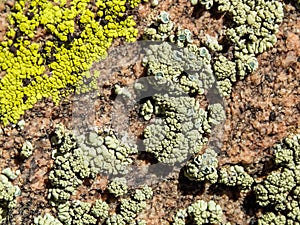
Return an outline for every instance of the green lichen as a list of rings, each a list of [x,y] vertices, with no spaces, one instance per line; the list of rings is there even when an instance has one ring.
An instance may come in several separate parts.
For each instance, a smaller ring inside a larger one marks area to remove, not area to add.
[[[49,175],[49,179],[51,186],[48,193],[48,198],[52,205],[57,205],[61,203],[65,203],[69,199],[71,195],[75,193],[76,189],[83,181],[83,179],[88,178],[95,176],[95,171],[88,164],[84,159],[84,155],[81,149],[77,148],[76,141],[75,137],[71,134],[61,125],[56,126],[52,144],[57,146],[57,150],[53,154],[54,161],[54,165]]]
[[[207,8],[207,10],[211,8],[212,7],[214,2],[212,1],[214,0],[191,0],[191,4],[194,5],[200,4],[201,5],[205,7],[206,10]]]
[[[196,48],[192,48],[192,46],[180,49],[173,46],[166,42],[156,45],[151,45],[147,48],[145,56],[143,59],[143,64],[147,69],[147,76],[154,76],[156,83],[161,85],[168,84],[174,86],[178,86],[182,91],[193,94],[203,94],[205,90],[211,88],[215,81],[211,67],[209,63],[207,63],[207,56],[202,49]],[[157,84],[152,84],[154,86]]]
[[[194,98],[188,97],[174,97],[155,95],[153,97],[156,118],[153,123],[147,126],[144,131],[144,137],[145,151],[153,154],[158,161],[168,164],[180,163],[187,159],[190,154],[196,154],[207,142],[207,138],[203,135],[210,132],[211,125],[209,124],[208,119],[207,112],[200,107],[198,102]]]
[[[220,84],[220,88],[219,89],[222,95],[225,96],[229,96],[226,94],[231,92],[231,84],[229,87],[230,89],[227,91],[223,91],[224,87],[222,84],[227,80],[231,83],[236,82],[237,78],[236,79],[237,74],[236,69],[236,64],[225,57],[221,55],[216,59],[216,60],[213,66],[214,72],[215,75],[218,81],[218,84]],[[219,81],[223,81],[223,83],[219,83],[221,82]]]
[[[216,183],[218,179],[218,174],[217,167],[218,165],[217,154],[213,149],[209,148],[202,154],[197,156],[190,162],[185,166],[184,172],[185,176],[191,180],[202,182],[203,181],[207,181],[211,183]]]
[[[20,154],[21,157],[28,158],[32,155],[33,151],[33,147],[31,143],[32,142],[26,141],[25,141],[22,146]]]
[[[125,178],[115,178],[109,183],[108,188],[109,193],[110,193],[117,197],[121,196],[127,193],[128,189],[127,182]]]
[[[159,41],[169,41],[173,43],[176,43],[179,47],[183,47],[193,43],[193,41],[192,36],[193,36],[192,32],[188,29],[183,29],[180,27],[175,26],[175,25],[172,21],[168,12],[162,11],[160,13],[152,24],[149,24],[149,28],[145,28],[143,38],[148,40]]]
[[[141,189],[137,189],[130,199],[122,199],[119,206],[119,210],[117,214],[115,214],[111,215],[106,221],[106,225],[133,224],[143,224],[145,223],[141,221],[137,221],[136,219],[139,213],[146,208],[146,201],[151,199],[153,197],[153,193],[151,188],[146,185],[144,185]]]
[[[210,50],[216,52],[221,51],[223,50],[223,46],[218,42],[217,37],[211,36],[209,34],[205,34],[205,38],[204,45]]]
[[[98,201],[92,207],[92,204],[87,202],[83,202],[78,200],[74,200],[74,201],[58,205],[57,209],[58,211],[58,219],[65,225],[93,225],[97,224],[98,219],[99,220],[103,221],[108,215],[108,205],[100,200],[96,200]]]
[[[211,104],[209,105],[207,111],[208,109],[208,121],[211,126],[219,125],[220,124],[224,121],[226,117],[224,107],[219,103],[214,103],[216,104]]]
[[[250,191],[251,187],[255,180],[246,172],[242,166],[235,165],[233,166],[218,168],[218,164],[217,153],[211,148],[207,148],[203,154],[198,155],[194,157],[192,161],[188,162],[184,168],[184,175],[189,179],[194,181],[214,183],[223,184],[230,187],[236,187],[242,191]]]
[[[243,167],[238,165],[233,165],[235,166],[230,166],[226,168],[224,167],[220,169],[219,174],[218,183],[224,184],[227,186],[237,187],[239,190],[244,191],[248,191],[250,190],[253,183],[254,183],[254,179],[247,173],[246,172]]]
[[[129,171],[129,167],[133,161],[131,156],[137,153],[137,147],[126,144],[117,139],[115,135],[106,135],[100,136],[94,132],[87,132],[86,134],[77,136],[77,140],[78,146],[82,151],[84,155],[85,161],[89,165],[93,168],[99,173],[108,175],[127,174]]]
[[[221,207],[218,205],[213,201],[209,201],[207,202],[203,200],[199,200],[187,207],[186,209],[182,209],[177,212],[173,219],[173,224],[175,225],[194,224],[198,225],[209,224],[218,224],[222,221],[222,217],[223,213]]]
[[[6,125],[11,122],[16,123],[26,110],[30,109],[35,103],[44,98],[51,98],[57,105],[62,97],[74,91],[71,87],[76,88],[76,92],[85,92],[96,87],[96,78],[100,75],[97,73],[91,74],[87,72],[93,63],[106,57],[106,51],[115,38],[122,37],[128,41],[134,41],[138,31],[134,28],[135,24],[133,17],[126,14],[126,3],[133,7],[138,6],[139,0],[121,1],[97,0],[93,12],[90,0],[80,0],[51,2],[44,0],[35,0],[29,1],[17,0],[8,19],[10,24],[5,39],[0,46],[0,68],[5,72],[5,76],[0,80],[0,120]],[[40,40],[38,32],[47,32],[48,36],[47,40]],[[40,41],[35,42],[36,38]]]
[[[260,183],[253,188],[256,195],[256,203],[263,207],[268,207],[269,210],[273,208],[273,212],[266,212],[258,221],[259,224],[281,224],[285,221],[285,224],[296,224],[300,223],[300,208],[299,204],[300,196],[300,163],[299,159],[300,151],[300,134],[296,134],[285,139],[280,143],[274,146],[274,161],[278,168],[279,169],[273,171]]]
[[[108,215],[109,207],[107,203],[101,200],[96,200],[96,201],[93,205],[91,209],[91,213],[94,217],[99,218],[103,219],[102,220],[108,217]]]
[[[276,34],[278,31],[279,25],[282,21],[283,17],[283,6],[281,2],[273,0],[269,1],[260,0],[256,1],[251,1],[243,0],[245,1],[227,0],[215,0],[218,8],[221,12],[225,12],[229,14],[235,24],[234,26],[226,30],[227,38],[235,45],[234,56],[237,63],[240,60],[242,64],[247,65],[247,58],[251,57],[255,58],[255,55],[262,53],[271,48],[276,42]],[[247,67],[238,66],[238,73],[240,70],[240,78],[243,78],[243,71],[250,72]],[[256,67],[254,64],[253,71]],[[256,62],[252,60],[251,62],[258,63]]]
[[[0,223],[4,222],[6,218],[8,215],[9,211],[16,207],[16,197],[20,195],[21,193],[20,189],[18,186],[14,186],[10,180],[16,178],[14,173],[12,172],[10,168],[5,168],[0,175]]]
[[[34,225],[63,225],[60,221],[51,215],[47,213],[43,216],[34,217]]]

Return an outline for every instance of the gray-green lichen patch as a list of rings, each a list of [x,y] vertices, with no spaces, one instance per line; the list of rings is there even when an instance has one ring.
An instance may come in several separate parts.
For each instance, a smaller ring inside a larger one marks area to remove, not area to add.
[[[174,28],[174,23],[170,20],[169,13],[162,11],[157,17],[153,24],[151,24],[151,25],[155,27],[145,28],[143,37],[148,40],[163,41],[168,40],[170,35],[174,32],[175,26]],[[149,23],[149,27],[150,27],[150,25]]]
[[[16,205],[16,197],[20,195],[21,193],[20,189],[19,187],[12,184],[11,180],[16,179],[16,174],[13,173],[10,168],[5,168],[0,175],[0,223],[2,223],[8,215],[9,211],[13,209]]]
[[[222,217],[223,213],[221,207],[213,201],[209,201],[207,202],[203,200],[199,200],[189,206],[185,209],[182,209],[177,212],[173,219],[173,225],[177,225],[194,224],[198,225],[209,224],[220,224],[222,221]]]
[[[147,126],[144,131],[144,143],[146,152],[152,153],[159,162],[170,164],[180,163],[188,159],[188,156],[199,152],[207,142],[206,134],[209,134],[211,130],[211,125],[209,122],[207,111],[201,108],[198,102],[194,98],[188,97],[171,97],[165,94],[164,96],[156,94],[153,97],[155,113],[156,117],[153,123]]]
[[[182,47],[186,46],[193,43],[193,33],[188,29],[183,29],[179,26],[176,26],[172,21],[168,12],[162,11],[161,12],[157,17],[152,24],[149,24],[149,27],[144,30],[143,38],[148,40],[157,41],[168,41],[172,43],[176,43],[177,46]]]
[[[209,148],[208,147],[204,153],[197,156],[190,162],[185,166],[184,172],[185,176],[191,180],[203,182],[201,181],[207,181],[211,183],[216,183],[218,179],[218,175],[217,168],[218,165],[217,154],[213,149]]]
[[[147,69],[147,76],[153,76],[157,84],[152,84],[155,86],[158,84],[167,86],[169,85],[176,86],[184,92],[194,94],[202,94],[213,86],[215,79],[210,65],[208,62],[210,58],[200,49],[194,46],[185,47],[180,49],[166,42],[154,45],[150,45],[146,50],[146,53],[143,59],[143,64]]]
[[[251,187],[255,180],[246,172],[242,166],[237,165],[219,168],[218,167],[218,163],[217,154],[212,148],[207,148],[204,153],[196,156],[192,161],[188,162],[184,168],[184,175],[189,179],[194,181],[214,183],[223,184],[230,187],[236,187],[242,191],[250,191]]]
[[[215,75],[218,81],[220,93],[224,96],[228,96],[228,93],[231,93],[231,83],[236,82],[237,78],[236,63],[228,59],[222,55],[219,55],[215,60],[215,62],[213,66],[214,72]],[[230,85],[224,85],[227,81],[229,84]],[[226,86],[226,90],[225,88]]]
[[[253,183],[254,183],[254,179],[247,173],[246,172],[243,167],[238,165],[233,165],[235,166],[224,167],[220,169],[219,174],[218,182],[227,186],[236,187],[240,190],[243,191],[248,191],[250,190]]]
[[[214,1],[212,0],[190,0],[192,5],[196,5],[199,4],[205,7],[206,10],[207,8],[207,10],[211,8],[213,5]]]
[[[78,200],[73,200],[75,201],[69,201],[63,204],[58,205],[57,209],[58,213],[58,219],[65,225],[93,225],[97,224],[97,221],[103,221],[108,217],[108,213],[109,207],[106,203],[100,200],[98,200],[93,204],[87,202],[83,202]]]
[[[248,54],[256,54],[261,53],[267,50],[273,46],[277,40],[275,35],[278,31],[279,25],[282,21],[283,17],[283,4],[279,1],[272,0],[268,1],[262,0],[252,1],[244,0],[240,1],[234,0],[216,0],[217,5],[219,10],[223,12],[227,12],[231,17],[235,25],[235,26],[227,30],[228,39],[232,41],[236,45],[234,50]]]
[[[223,96],[228,96],[231,92],[232,83],[233,83],[238,79],[244,79],[245,76],[255,71],[258,67],[258,63],[256,56],[268,50],[274,46],[277,40],[276,35],[284,15],[282,2],[275,0],[259,0],[255,1],[243,0],[191,0],[192,5],[200,4],[209,10],[214,4],[218,10],[223,13],[226,13],[226,17],[230,20],[232,26],[224,29],[227,42],[234,46],[232,59],[227,59],[223,56],[217,56],[215,59],[214,70],[219,88]],[[216,52],[221,51],[223,46],[218,43],[216,39],[206,35],[206,39],[204,43],[211,51]]]
[[[237,71],[240,78],[243,79],[246,74],[250,73],[256,69],[258,65],[255,56],[264,52],[274,46],[277,40],[276,35],[278,31],[279,25],[282,21],[283,17],[283,5],[280,1],[272,0],[268,1],[262,0],[252,1],[244,0],[240,1],[234,0],[215,0],[219,11],[225,12],[230,16],[234,23],[233,27],[227,29],[226,32],[227,39],[234,45],[234,60],[237,65]]]
[[[103,135],[101,136],[96,133],[91,131],[85,134],[80,135],[77,137],[78,147],[82,150],[84,157],[86,163],[87,163],[98,173],[109,175],[126,174],[129,172],[129,166],[133,163],[131,156],[137,153],[138,151],[136,146],[123,143],[117,139],[115,135]]]
[[[266,212],[258,221],[258,223],[263,225],[268,224],[296,224],[300,223],[300,207],[299,203],[300,197],[300,146],[300,134],[299,134],[283,139],[283,142],[274,146],[274,162],[279,167],[277,170],[273,171],[260,183],[253,188],[256,195],[256,202],[261,206],[273,210],[273,212]]]
[[[51,215],[47,213],[43,216],[34,217],[34,225],[63,225],[60,221]]]
[[[77,146],[76,140],[74,136],[66,130],[62,124],[56,126],[54,135],[52,138],[52,144],[57,147],[57,150],[53,152],[54,165],[49,175],[49,179],[51,187],[48,193],[48,198],[53,206],[55,205],[66,202],[75,191],[77,187],[82,183],[84,178],[90,178],[95,176],[95,172],[84,159],[83,151],[79,148]]]
[[[120,203],[118,212],[117,213],[112,215],[107,219],[105,224],[109,225],[113,225],[140,224],[145,224],[145,222],[144,221],[140,221],[136,219],[139,213],[146,208],[146,201],[151,199],[153,196],[153,192],[151,188],[146,185],[144,185],[141,189],[137,189],[130,199],[122,199]]]
[[[121,196],[127,193],[128,189],[127,182],[125,178],[117,178],[119,177],[115,178],[109,183],[108,188],[109,193],[110,193],[117,197]]]
[[[22,146],[20,154],[21,157],[28,158],[32,155],[33,151],[33,147],[31,143],[32,142],[26,141],[25,141]]]

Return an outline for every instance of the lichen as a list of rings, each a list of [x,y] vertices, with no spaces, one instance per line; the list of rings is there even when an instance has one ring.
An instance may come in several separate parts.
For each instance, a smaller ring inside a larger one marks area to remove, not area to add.
[[[300,198],[300,162],[299,158],[300,152],[300,133],[286,138],[281,143],[274,145],[274,161],[278,168],[270,173],[265,179],[254,187],[254,191],[256,195],[256,201],[258,205],[269,208],[266,213],[258,220],[258,224],[280,224],[283,222],[286,224],[296,224],[300,222],[299,214],[300,210],[299,202]],[[268,212],[268,210],[273,210],[273,212]]]
[[[171,85],[176,86],[184,92],[192,94],[202,94],[213,86],[215,79],[210,65],[207,61],[207,55],[203,53],[203,49],[197,48],[191,49],[191,46],[183,48],[180,48],[165,42],[155,45],[151,45],[146,49],[146,53],[143,59],[143,64],[147,69],[147,76],[151,76],[154,77],[157,84],[153,84],[153,86],[165,84],[165,86]]]
[[[47,213],[45,214],[43,215],[45,216],[42,216],[34,217],[34,224],[37,225],[63,225],[60,221],[51,215]]]
[[[210,149],[206,149],[204,153],[196,156],[191,162],[188,162],[184,169],[184,172],[185,176],[191,180],[202,182],[203,181],[207,181],[211,183],[216,183],[218,179],[218,173],[217,169],[218,165],[217,154],[214,149],[208,148]]]
[[[170,97],[166,95],[163,96],[159,95],[154,95],[153,98],[156,118],[153,123],[147,126],[144,131],[144,137],[145,151],[151,153],[160,162],[171,164],[180,163],[187,160],[188,156],[197,153],[207,142],[207,138],[203,135],[210,132],[211,125],[209,124],[208,119],[207,112],[201,108],[195,99],[190,97]]]
[[[58,219],[65,225],[96,225],[98,220],[103,221],[108,215],[108,205],[102,201],[98,200],[97,201],[93,207],[91,203],[79,201],[80,200],[75,200],[73,201],[58,205],[57,209],[58,211]],[[97,210],[95,210],[95,207],[97,207]]]
[[[9,211],[16,207],[16,197],[20,195],[21,193],[20,189],[19,187],[12,184],[11,180],[16,178],[16,175],[12,172],[10,168],[5,168],[7,169],[2,170],[2,174],[0,174],[0,223],[3,223],[8,215]]]
[[[173,219],[173,225],[179,225],[190,224],[190,223],[198,225],[209,224],[218,224],[222,221],[222,217],[223,213],[221,207],[213,201],[211,200],[207,202],[203,200],[199,200],[189,206],[186,209],[182,209],[177,212]]]
[[[109,183],[108,188],[109,193],[110,193],[117,197],[121,196],[127,193],[128,189],[127,182],[125,178],[115,178]]]
[[[94,132],[88,132],[85,134],[79,135],[77,138],[78,148],[82,150],[86,162],[92,168],[99,173],[107,175],[127,174],[130,170],[129,166],[131,165],[133,161],[131,158],[132,155],[136,154],[138,150],[136,146],[123,143],[119,140],[113,134],[109,135],[103,135],[101,136]]]
[[[5,39],[0,46],[0,67],[5,75],[0,81],[0,120],[6,125],[11,122],[16,123],[26,110],[32,108],[34,104],[44,98],[51,98],[57,105],[62,97],[73,91],[75,87],[78,94],[96,88],[96,79],[99,73],[91,74],[87,72],[95,61],[105,58],[107,49],[112,43],[115,38],[122,37],[129,41],[134,41],[138,31],[134,28],[136,24],[133,19],[126,11],[126,4],[135,7],[139,4],[140,0],[121,1],[97,0],[92,11],[90,1],[82,0],[51,2],[44,0],[33,0],[29,2],[24,0],[17,0],[8,19],[10,24]],[[43,40],[39,38],[39,32],[47,32],[49,38]]]
[[[119,210],[117,214],[114,214],[109,217],[106,221],[106,225],[133,224],[145,224],[142,222],[139,223],[136,219],[136,218],[140,212],[146,208],[146,201],[151,199],[153,197],[153,193],[152,190],[149,186],[145,185],[140,189],[137,189],[132,195],[130,199],[122,199],[119,206]]]
[[[54,165],[49,175],[49,179],[51,186],[48,193],[48,198],[53,206],[66,202],[69,199],[71,195],[75,193],[76,189],[83,181],[83,179],[88,178],[95,176],[95,171],[88,164],[84,159],[84,155],[82,150],[77,147],[76,141],[75,137],[64,128],[63,125],[60,124],[56,126],[54,135],[52,139],[52,144],[58,148],[53,154],[54,161]]]

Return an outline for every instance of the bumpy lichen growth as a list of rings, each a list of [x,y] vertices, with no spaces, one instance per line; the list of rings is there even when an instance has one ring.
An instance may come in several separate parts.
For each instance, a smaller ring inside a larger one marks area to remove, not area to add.
[[[235,46],[234,53],[235,61],[238,67],[238,74],[242,79],[246,74],[247,72],[251,72],[256,69],[257,60],[255,60],[255,55],[262,53],[272,47],[276,42],[276,34],[278,31],[279,25],[282,21],[283,17],[283,6],[281,2],[273,0],[267,1],[262,0],[252,1],[245,0],[241,1],[231,0],[215,0],[220,11],[228,13],[235,24],[233,27],[226,30],[227,37]]]
[[[115,178],[109,183],[108,188],[109,193],[110,193],[117,197],[121,196],[127,193],[128,189],[127,182],[125,178]]]
[[[188,93],[197,94],[203,94],[205,90],[207,90],[212,87],[215,81],[212,70],[210,65],[205,58],[201,54],[203,53],[202,49],[195,49],[195,51],[191,51],[188,47],[181,49],[175,47],[177,46],[173,46],[166,42],[156,45],[151,45],[147,48],[145,56],[143,59],[143,64],[147,69],[147,76],[154,76],[158,84],[167,84],[175,86],[176,84],[183,91]]]
[[[79,147],[82,151],[86,162],[99,173],[108,175],[127,174],[129,171],[129,167],[132,163],[132,159],[130,158],[132,155],[137,153],[137,146],[131,146],[128,144],[124,144],[113,135],[108,135],[100,136],[94,132],[89,132],[84,135],[77,136],[77,142]]]
[[[276,35],[278,31],[279,25],[282,21],[284,15],[283,12],[283,5],[280,1],[272,0],[259,0],[255,1],[243,0],[191,0],[192,5],[200,4],[209,10],[214,4],[220,12],[225,13],[227,18],[232,21],[232,26],[225,29],[226,37],[229,43],[234,46],[232,59],[227,59],[223,56],[217,56],[214,60],[214,71],[217,78],[220,91],[223,96],[228,96],[231,92],[232,83],[233,83],[238,79],[243,79],[248,74],[254,71],[258,68],[258,62],[256,58],[257,55],[262,53],[273,47],[277,40]],[[213,51],[218,51],[222,50],[222,46],[217,41],[217,40],[206,35],[206,40],[203,42]]]
[[[217,166],[218,166],[217,154],[213,149],[209,148],[202,154],[195,157],[192,161],[187,164],[184,170],[184,172],[185,176],[191,180],[200,181],[200,182],[204,181],[208,181],[212,183],[216,183],[218,178]]]
[[[211,8],[213,5],[214,1],[212,0],[191,0],[192,5],[195,5],[200,4],[206,8],[204,9],[208,9],[207,10]]]
[[[218,165],[217,154],[212,148],[207,148],[204,153],[196,156],[192,161],[188,162],[184,169],[184,175],[191,180],[195,181],[204,182],[216,183],[239,188],[239,190],[244,191],[249,191],[251,187],[255,180],[248,174],[246,172],[242,166],[235,165],[233,166],[223,167],[220,169],[218,169]]]
[[[107,225],[138,224],[144,224],[144,222],[142,221],[135,221],[136,218],[139,213],[146,208],[146,201],[152,198],[153,194],[152,189],[146,185],[141,189],[137,189],[130,199],[122,199],[119,206],[119,210],[117,214],[114,214],[109,217],[106,221]]]
[[[105,57],[107,48],[111,46],[113,39],[123,37],[128,41],[134,41],[138,31],[134,28],[135,24],[133,17],[126,12],[126,3],[133,7],[138,5],[139,0],[121,1],[97,0],[91,10],[91,2],[87,0],[57,1],[51,2],[44,0],[17,0],[9,17],[10,26],[6,34],[5,41],[1,42],[0,49],[0,69],[5,72],[5,76],[0,80],[0,119],[6,126],[9,122],[16,123],[26,110],[32,107],[35,103],[43,98],[50,98],[57,104],[62,95],[70,93],[68,87],[76,87],[78,92],[84,92],[96,86],[95,78],[100,74],[90,74],[85,72],[91,67],[92,63]],[[39,38],[41,32],[47,33],[49,37],[44,41]]]
[[[88,164],[84,159],[84,155],[82,150],[77,147],[76,140],[74,136],[70,133],[66,131],[62,124],[58,124],[55,129],[55,133],[52,139],[52,144],[57,146],[57,150],[53,154],[54,162],[54,166],[49,174],[49,178],[51,186],[49,190],[48,197],[52,205],[57,205],[66,202],[75,191],[78,186],[83,183],[83,179],[95,176],[95,171]]]
[[[229,60],[225,57],[221,55],[219,57],[214,60],[216,60],[213,66],[214,72],[215,75],[218,81],[217,83],[219,84],[221,92],[223,96],[227,96],[229,92],[230,94],[231,92],[231,85],[224,86],[223,83],[227,81],[230,83],[236,82],[237,78],[236,77],[236,63]],[[229,89],[225,89],[226,86]]]
[[[156,94],[152,98],[154,102],[154,109],[156,117],[153,123],[147,126],[144,131],[144,143],[146,148],[146,152],[152,153],[159,162],[170,164],[180,163],[188,159],[188,156],[199,152],[207,142],[207,138],[206,135],[210,133],[212,124],[206,111],[200,107],[199,103],[194,98],[188,97],[171,97],[166,94],[164,96]],[[216,119],[211,119],[214,123],[218,123]]]
[[[256,196],[256,201],[260,206],[267,207],[274,210],[274,213],[268,212],[261,218],[259,218],[259,224],[282,224],[281,221],[285,224],[295,224],[300,223],[299,212],[300,214],[300,207],[299,203],[300,197],[300,147],[300,134],[298,134],[287,138],[281,143],[274,146],[274,151],[275,153],[274,158],[275,164],[280,167],[277,170],[273,171],[260,183],[254,188]]]
[[[39,216],[34,218],[34,225],[63,225],[60,221],[51,215],[47,213],[43,216]]]
[[[247,173],[246,172],[243,167],[238,165],[233,165],[235,166],[230,166],[226,168],[225,167],[221,168],[219,172],[219,176],[218,183],[224,184],[228,186],[232,186],[236,187],[240,190],[242,191],[246,191],[250,190],[251,186],[254,182],[254,179]]]
[[[96,200],[98,201],[93,205],[91,203],[79,201],[80,200],[73,200],[75,201],[64,203],[66,204],[61,204],[57,207],[58,213],[58,219],[65,225],[96,225],[98,220],[102,221],[108,217],[108,205],[100,200]]]
[[[218,224],[222,221],[222,217],[223,213],[221,207],[218,205],[213,201],[209,201],[207,202],[203,200],[199,200],[189,206],[186,209],[182,209],[177,212],[173,219],[173,225],[177,225],[194,224],[198,225],[209,224]]]
[[[20,156],[25,158],[29,158],[32,155],[33,151],[33,147],[31,143],[32,142],[26,141],[25,141],[22,146],[20,153]]]
[[[12,172],[10,168],[6,168],[8,169],[4,169],[0,175],[0,223],[4,222],[6,217],[7,217],[9,211],[13,209],[16,205],[16,197],[20,195],[21,193],[20,189],[18,186],[14,186],[11,181],[11,180],[16,178],[16,175]]]

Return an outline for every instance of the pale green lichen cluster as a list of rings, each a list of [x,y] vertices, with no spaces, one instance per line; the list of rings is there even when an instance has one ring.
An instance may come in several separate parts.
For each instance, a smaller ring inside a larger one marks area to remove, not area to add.
[[[228,96],[231,92],[232,84],[238,79],[243,79],[246,75],[255,71],[258,67],[258,63],[256,56],[268,50],[275,45],[277,40],[276,35],[283,18],[283,3],[275,0],[260,0],[254,1],[244,0],[240,1],[236,0],[191,0],[192,5],[200,4],[209,10],[214,4],[220,12],[225,13],[227,18],[232,21],[232,26],[225,29],[226,38],[230,44],[234,46],[232,59],[228,59],[222,55],[218,55],[214,60],[214,71],[217,78],[220,91],[223,96]],[[217,41],[215,37],[206,36],[205,45],[211,50],[215,52],[221,51],[223,48]]]
[[[3,223],[7,217],[10,210],[11,211],[16,205],[16,197],[20,195],[21,193],[20,188],[17,186],[13,185],[12,180],[16,179],[18,174],[17,171],[15,175],[10,168],[5,168],[7,169],[3,169],[1,174],[0,175],[0,223]]]
[[[17,0],[14,5],[8,18],[10,24],[4,41],[0,44],[0,68],[6,74],[0,81],[0,120],[6,125],[11,122],[16,123],[26,110],[31,108],[35,103],[44,98],[51,98],[55,103],[59,103],[60,98],[72,91],[75,86],[77,92],[84,92],[96,87],[96,79],[100,74],[85,73],[95,61],[102,59],[106,56],[106,51],[115,38],[122,37],[128,41],[134,41],[139,31],[133,27],[136,25],[132,16],[128,15],[126,4],[134,7],[139,4],[140,0],[113,0],[98,0],[94,2],[87,0],[57,1],[35,0],[29,1]],[[40,37],[41,33],[48,34],[43,41]]]
[[[273,171],[260,183],[254,187],[254,189],[256,196],[256,201],[260,206],[268,208],[272,212],[267,212],[258,220],[258,224],[262,225],[271,224],[296,224],[300,223],[300,207],[299,203],[300,197],[300,134],[298,134],[287,138],[281,143],[276,145],[274,148],[275,153],[274,158],[275,164],[279,167],[277,170]]]
[[[183,96],[176,97],[156,94],[152,97],[155,117],[154,122],[147,126],[144,131],[144,137],[145,151],[151,153],[160,162],[168,164],[173,164],[180,163],[188,159],[189,156],[198,153],[207,142],[208,140],[206,136],[211,132],[212,123],[208,122],[210,121],[207,111],[201,108],[197,100],[191,97],[181,97]],[[217,120],[211,119],[211,121],[217,122]]]
[[[147,69],[147,76],[152,76],[155,78],[155,82],[154,86],[158,85],[167,85],[176,86],[186,93],[197,94],[202,94],[213,86],[215,79],[210,64],[207,62],[208,58],[203,49],[196,48],[192,49],[187,47],[180,49],[166,42],[156,45],[155,44],[151,45],[147,48],[143,60],[143,64]]]
[[[278,31],[279,25],[282,21],[283,17],[283,5],[281,2],[273,0],[268,1],[262,0],[253,1],[245,0],[241,1],[233,0],[216,0],[217,8],[222,12],[226,12],[230,17],[234,23],[233,27],[227,29],[226,32],[227,39],[234,44],[234,60],[236,64],[237,74],[241,80],[243,79],[247,73],[253,72],[258,66],[255,56],[268,50],[273,47],[277,40],[276,35]]]
[[[78,136],[76,140],[78,144],[78,148],[83,152],[84,158],[86,163],[98,173],[112,175],[123,174],[127,174],[129,170],[129,166],[131,165],[133,161],[130,157],[138,152],[137,147],[122,143],[121,141],[117,139],[115,135],[107,135],[101,136],[96,133],[91,131],[85,134]]]
[[[108,185],[108,189],[109,193],[110,193],[117,197],[121,196],[127,193],[128,189],[127,182],[125,178],[114,178]]]
[[[213,5],[214,1],[215,0],[190,0],[192,5],[195,5],[200,4],[205,7],[205,9],[209,10]]]
[[[213,149],[209,148],[202,154],[198,155],[191,161],[187,163],[184,169],[184,175],[189,179],[194,181],[203,182],[216,183],[225,185],[229,187],[235,187],[242,191],[250,191],[251,187],[255,180],[246,172],[242,166],[237,165],[219,168],[218,169],[218,164],[217,153]]]
[[[57,209],[58,213],[58,219],[65,225],[96,225],[98,220],[99,221],[103,221],[108,217],[108,213],[109,207],[107,203],[102,201],[103,200],[98,200],[93,204],[87,202],[83,202],[78,200],[73,200],[75,201],[69,201],[63,204],[58,205]]]
[[[186,46],[193,43],[193,41],[192,36],[193,36],[192,32],[188,29],[183,29],[179,27],[176,27],[174,23],[171,19],[169,13],[165,11],[161,11],[160,13],[152,24],[149,24],[149,28],[145,28],[143,38],[148,40],[157,41],[169,41],[173,43],[175,43],[180,47]]]
[[[106,220],[105,224],[108,225],[124,225],[131,224],[135,225],[145,224],[145,222],[136,220],[137,217],[139,213],[143,211],[146,207],[146,201],[151,199],[153,196],[153,192],[151,188],[146,185],[141,189],[137,189],[130,199],[122,199],[119,206],[119,210],[117,214],[112,215]]]
[[[193,224],[197,225],[212,224],[220,224],[222,220],[222,217],[223,213],[221,207],[213,201],[211,200],[207,202],[203,200],[199,200],[189,206],[185,209],[182,209],[177,212],[173,219],[173,225],[178,225]]]
[[[184,172],[185,176],[191,180],[202,182],[203,181],[207,181],[211,183],[216,183],[218,179],[218,173],[217,169],[218,165],[217,154],[213,149],[209,148],[207,149],[206,149],[204,153],[197,156],[190,162],[185,166]]]
[[[52,205],[57,205],[65,202],[69,200],[71,195],[74,194],[78,186],[82,183],[84,179],[95,176],[95,172],[84,159],[83,151],[79,148],[77,148],[76,140],[72,134],[66,131],[62,124],[59,124],[55,129],[55,133],[52,139],[52,144],[57,146],[57,150],[53,154],[54,161],[54,165],[49,175],[49,179],[51,186],[48,193],[48,198]]]
[[[45,214],[43,215],[45,216],[42,216],[34,217],[34,225],[63,225],[58,219],[47,213]]]
[[[221,92],[223,96],[229,96],[231,92],[232,84],[232,83],[237,81],[237,79],[236,74],[237,76],[236,67],[236,63],[228,59],[222,55],[220,55],[216,60],[213,66],[214,72],[215,75],[218,81],[217,81],[220,91]]]
[[[254,183],[254,179],[245,171],[243,167],[238,165],[233,165],[235,166],[223,167],[219,170],[219,174],[218,183],[223,184],[230,187],[237,187],[239,190],[244,191],[248,191],[250,190],[253,183]]]
[[[24,158],[29,158],[33,153],[33,147],[31,143],[32,142],[26,141],[25,141],[22,146],[20,153],[20,156]]]

